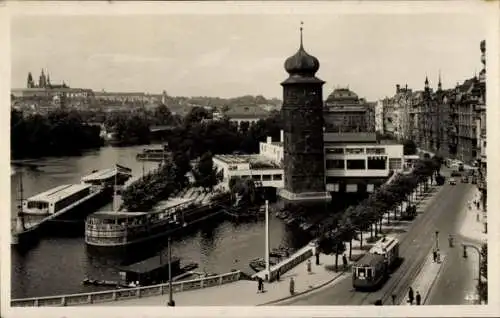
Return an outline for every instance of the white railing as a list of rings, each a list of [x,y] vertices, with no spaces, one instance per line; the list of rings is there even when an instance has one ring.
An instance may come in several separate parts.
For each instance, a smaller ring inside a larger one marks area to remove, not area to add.
[[[313,254],[315,247],[309,244],[302,248],[293,254],[288,258],[282,261],[275,265],[270,267],[270,271],[269,276],[266,270],[260,272],[253,275],[252,278],[259,277],[265,280],[271,281],[275,280],[279,270],[281,276],[285,273],[311,257]]]
[[[151,286],[131,288],[98,292],[54,296],[22,299],[15,299],[11,300],[11,307],[36,307],[47,306],[51,307],[66,306],[74,306],[91,304],[108,302],[125,300],[129,299],[163,295],[169,291],[169,283],[165,283]],[[229,273],[197,279],[177,282],[172,283],[173,293],[222,285],[240,280],[242,275],[241,271],[235,271]]]

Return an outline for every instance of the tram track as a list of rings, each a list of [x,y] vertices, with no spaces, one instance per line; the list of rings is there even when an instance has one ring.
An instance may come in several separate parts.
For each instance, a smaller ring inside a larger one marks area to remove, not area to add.
[[[426,255],[431,251],[432,241],[429,248],[418,248],[416,256],[412,257],[413,260],[409,259],[408,255],[415,255],[414,251],[415,247],[411,247],[418,237],[428,237],[415,229],[420,228],[429,229],[439,215],[438,213],[429,213],[439,209],[447,203],[443,200],[439,200],[440,197],[446,196],[451,188],[445,187],[439,190],[431,199],[431,201],[424,211],[410,226],[407,233],[400,241],[400,251],[404,251],[404,257],[403,261],[400,265],[391,275],[381,288],[377,291],[366,293],[353,292],[354,295],[359,295],[359,299],[353,298],[349,305],[363,305],[368,304],[372,305],[376,300],[381,299],[384,305],[390,299],[392,304],[391,295],[393,294],[397,295],[396,299],[397,303],[401,301],[401,297],[402,281],[413,280],[425,263]]]
[[[396,304],[400,304],[402,300],[406,297],[407,290],[423,267],[428,256],[432,252],[432,247],[435,243],[434,237],[436,229],[445,234],[435,224],[449,213],[457,213],[456,209],[447,209],[450,201],[446,200],[447,196],[458,191],[463,192],[464,188],[453,186],[445,186],[436,196],[426,209],[425,213],[421,216],[420,220],[411,225],[407,235],[401,241],[401,246],[400,250],[405,251],[402,256],[406,258],[401,265],[392,275],[382,288],[378,291],[365,295],[359,300],[358,305],[369,304],[373,304],[376,300],[380,299],[384,305],[392,304],[391,294],[396,294]],[[417,246],[413,245],[415,241],[420,242]],[[460,195],[460,200],[464,197]],[[416,228],[421,229],[417,232]]]

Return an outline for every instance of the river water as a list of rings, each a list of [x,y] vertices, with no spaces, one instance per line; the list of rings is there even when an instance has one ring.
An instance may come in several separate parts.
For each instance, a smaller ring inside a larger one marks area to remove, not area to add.
[[[102,289],[94,286],[84,286],[80,283],[86,277],[95,279],[118,280],[117,266],[130,259],[140,260],[139,254],[127,255],[98,253],[87,248],[82,237],[62,238],[43,238],[39,244],[27,251],[22,252],[12,249],[11,258],[12,262],[11,273],[11,298],[36,297],[87,292]],[[237,269],[252,273],[248,265],[249,260],[264,256],[265,233],[264,220],[241,224],[234,224],[228,220],[192,232],[172,240],[173,255],[180,257],[182,261],[199,263],[199,270],[211,273],[222,273]],[[15,207],[19,196],[20,173],[22,169],[25,198],[59,185],[69,183],[79,183],[81,177],[96,169],[111,168],[116,163],[130,167],[135,175],[140,175],[144,172],[157,167],[157,163],[144,163],[136,161],[135,156],[143,147],[139,146],[122,148],[106,147],[74,157],[45,158],[30,162],[38,167],[23,168],[15,167],[11,176],[11,201],[12,221],[17,214]],[[307,242],[307,238],[296,235],[271,213],[270,226],[271,247],[285,246],[299,248]],[[154,245],[146,254],[152,256],[158,254],[167,255],[167,241]],[[112,210],[110,204],[102,209]]]

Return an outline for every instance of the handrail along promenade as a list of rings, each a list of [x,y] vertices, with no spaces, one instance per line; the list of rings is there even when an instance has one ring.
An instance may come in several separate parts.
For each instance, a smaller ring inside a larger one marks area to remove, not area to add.
[[[157,285],[122,289],[106,291],[86,293],[66,295],[53,296],[33,298],[17,299],[11,299],[11,307],[37,307],[48,306],[52,307],[61,306],[73,306],[117,301],[145,297],[162,295],[168,293],[169,283],[164,283]],[[197,279],[175,282],[172,285],[173,292],[179,292],[223,285],[229,283],[235,282],[243,278],[244,274],[240,271],[236,271],[228,273]]]
[[[274,281],[277,277],[278,270],[281,276],[288,271],[295,267],[299,264],[310,258],[313,254],[315,247],[310,243],[293,254],[288,258],[282,261],[277,264],[270,267],[270,271],[269,276],[266,270],[260,272],[253,275],[252,278],[261,277],[261,278],[270,282]]]

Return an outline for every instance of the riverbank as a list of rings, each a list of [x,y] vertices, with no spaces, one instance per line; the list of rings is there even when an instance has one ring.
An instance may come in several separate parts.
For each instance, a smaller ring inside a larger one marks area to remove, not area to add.
[[[97,291],[106,288],[91,286],[84,286],[80,283],[84,277],[103,280],[115,280],[120,277],[115,268],[124,263],[131,263],[160,254],[167,257],[167,247],[166,240],[153,243],[140,250],[134,249],[128,250],[124,253],[103,253],[92,249],[85,245],[83,237],[45,238],[30,250],[22,253],[12,249],[11,254],[11,298],[36,297]],[[172,237],[172,253],[186,261],[198,263],[200,270],[215,273],[224,273],[235,269],[250,272],[248,262],[252,259],[262,256],[264,241],[264,220],[260,219],[236,224],[224,220],[190,231],[181,237]],[[136,161],[136,154],[141,151],[142,146],[121,148],[104,147],[96,151],[90,151],[79,157],[45,158],[36,161],[38,169],[32,169],[25,167],[15,168],[23,171],[24,196],[31,196],[61,184],[78,183],[83,175],[89,174],[92,170],[109,168],[110,163],[117,163],[132,169],[132,174],[137,177],[142,175],[143,167],[146,172],[157,167],[157,163]],[[282,246],[296,248],[303,246],[305,239],[271,215],[270,223],[272,248]],[[11,213],[14,224],[17,213],[16,208],[19,184],[19,174],[11,175]],[[111,203],[102,208],[101,211],[112,211]]]

